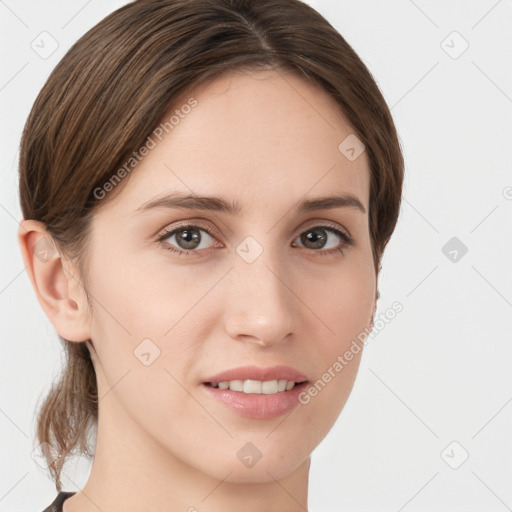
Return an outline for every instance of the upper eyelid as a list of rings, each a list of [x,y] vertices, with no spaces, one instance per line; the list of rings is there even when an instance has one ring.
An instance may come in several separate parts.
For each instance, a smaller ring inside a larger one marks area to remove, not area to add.
[[[219,235],[216,230],[213,229],[209,226],[198,221],[183,221],[183,223],[179,223],[170,227],[166,227],[160,230],[157,235],[158,239],[161,239],[169,236],[176,231],[190,227],[197,227],[202,229],[212,236],[218,237]]]

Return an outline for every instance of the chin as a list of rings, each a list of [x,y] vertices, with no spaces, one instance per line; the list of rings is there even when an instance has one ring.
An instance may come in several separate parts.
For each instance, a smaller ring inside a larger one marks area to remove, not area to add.
[[[249,435],[239,435],[223,445],[218,445],[201,459],[201,470],[215,479],[233,483],[262,483],[282,479],[289,475],[304,463],[309,464],[310,453],[302,436],[294,429],[294,435],[286,436],[285,430],[280,437],[275,432],[269,435],[272,429],[266,429],[260,433]],[[288,438],[288,443],[283,445],[282,440]]]

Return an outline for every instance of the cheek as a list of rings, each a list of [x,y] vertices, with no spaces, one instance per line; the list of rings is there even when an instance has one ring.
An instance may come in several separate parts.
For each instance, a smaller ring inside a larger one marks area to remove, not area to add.
[[[308,296],[308,303],[315,305],[314,309],[319,319],[317,332],[326,334],[315,336],[315,356],[318,360],[316,380],[303,397],[307,417],[316,421],[316,429],[310,439],[318,439],[325,436],[339,415],[349,396],[356,378],[364,346],[364,340],[369,333],[371,318],[375,303],[376,281],[373,263],[370,257],[351,260],[350,265],[340,266],[340,272],[332,275],[331,279],[322,281],[323,287],[316,286]]]
[[[355,338],[369,326],[375,304],[376,286],[376,276],[369,248],[364,254],[358,255],[354,254],[340,262],[337,269],[330,268],[309,278],[302,289],[302,296],[310,309],[317,318],[317,324],[324,335],[317,338],[322,344],[324,354],[332,359],[333,354],[345,348]]]
[[[95,312],[95,322],[98,329],[113,329],[112,334],[128,335],[133,341],[150,337],[162,337],[193,307],[212,284],[207,275],[203,276],[204,272],[184,270],[183,266],[169,264],[161,254],[151,258],[138,258],[128,255],[111,258],[105,252],[97,255],[91,266],[95,271],[90,280],[90,286]]]
[[[117,393],[128,410],[149,412],[153,404],[159,401],[166,404],[167,408],[179,415],[191,399],[176,382],[184,383],[197,358],[202,339],[199,325],[204,329],[210,325],[197,320],[210,318],[201,299],[219,278],[210,272],[186,272],[178,265],[155,265],[141,259],[136,262],[127,258],[108,259],[104,252],[94,263],[94,274],[90,280],[90,291],[93,298],[93,314],[91,336],[100,360],[105,390],[111,389],[122,378],[123,384]]]

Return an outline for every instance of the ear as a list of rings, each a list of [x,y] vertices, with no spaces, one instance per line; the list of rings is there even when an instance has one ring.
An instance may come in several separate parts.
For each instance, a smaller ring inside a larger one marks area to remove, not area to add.
[[[59,251],[43,223],[33,220],[21,220],[18,232],[18,240],[26,269],[40,304],[58,334],[66,340],[79,342],[88,340],[90,336],[89,311],[87,296],[83,287],[76,269]]]
[[[374,323],[374,319],[377,308],[377,303],[380,296],[380,293],[377,289],[375,300],[373,309],[369,325],[369,331],[372,331]]]

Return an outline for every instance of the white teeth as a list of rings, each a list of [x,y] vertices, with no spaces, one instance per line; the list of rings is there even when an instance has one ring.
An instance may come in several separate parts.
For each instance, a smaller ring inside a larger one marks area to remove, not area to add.
[[[261,381],[251,380],[245,380],[243,384],[243,391],[244,393],[253,394],[261,394],[262,392],[262,383]]]
[[[228,389],[241,392],[248,394],[273,394],[291,390],[295,385],[295,381],[279,380],[263,381],[251,380],[249,379],[244,381],[240,380],[224,381],[216,383],[211,383],[212,386],[221,389]]]
[[[272,381],[269,381],[261,382],[261,393],[266,394],[273,394],[279,392],[279,388],[277,379]]]
[[[243,390],[243,381],[241,380],[233,380],[235,381],[231,381],[223,383],[228,385],[226,389],[228,389],[228,388],[232,390],[242,392]]]

